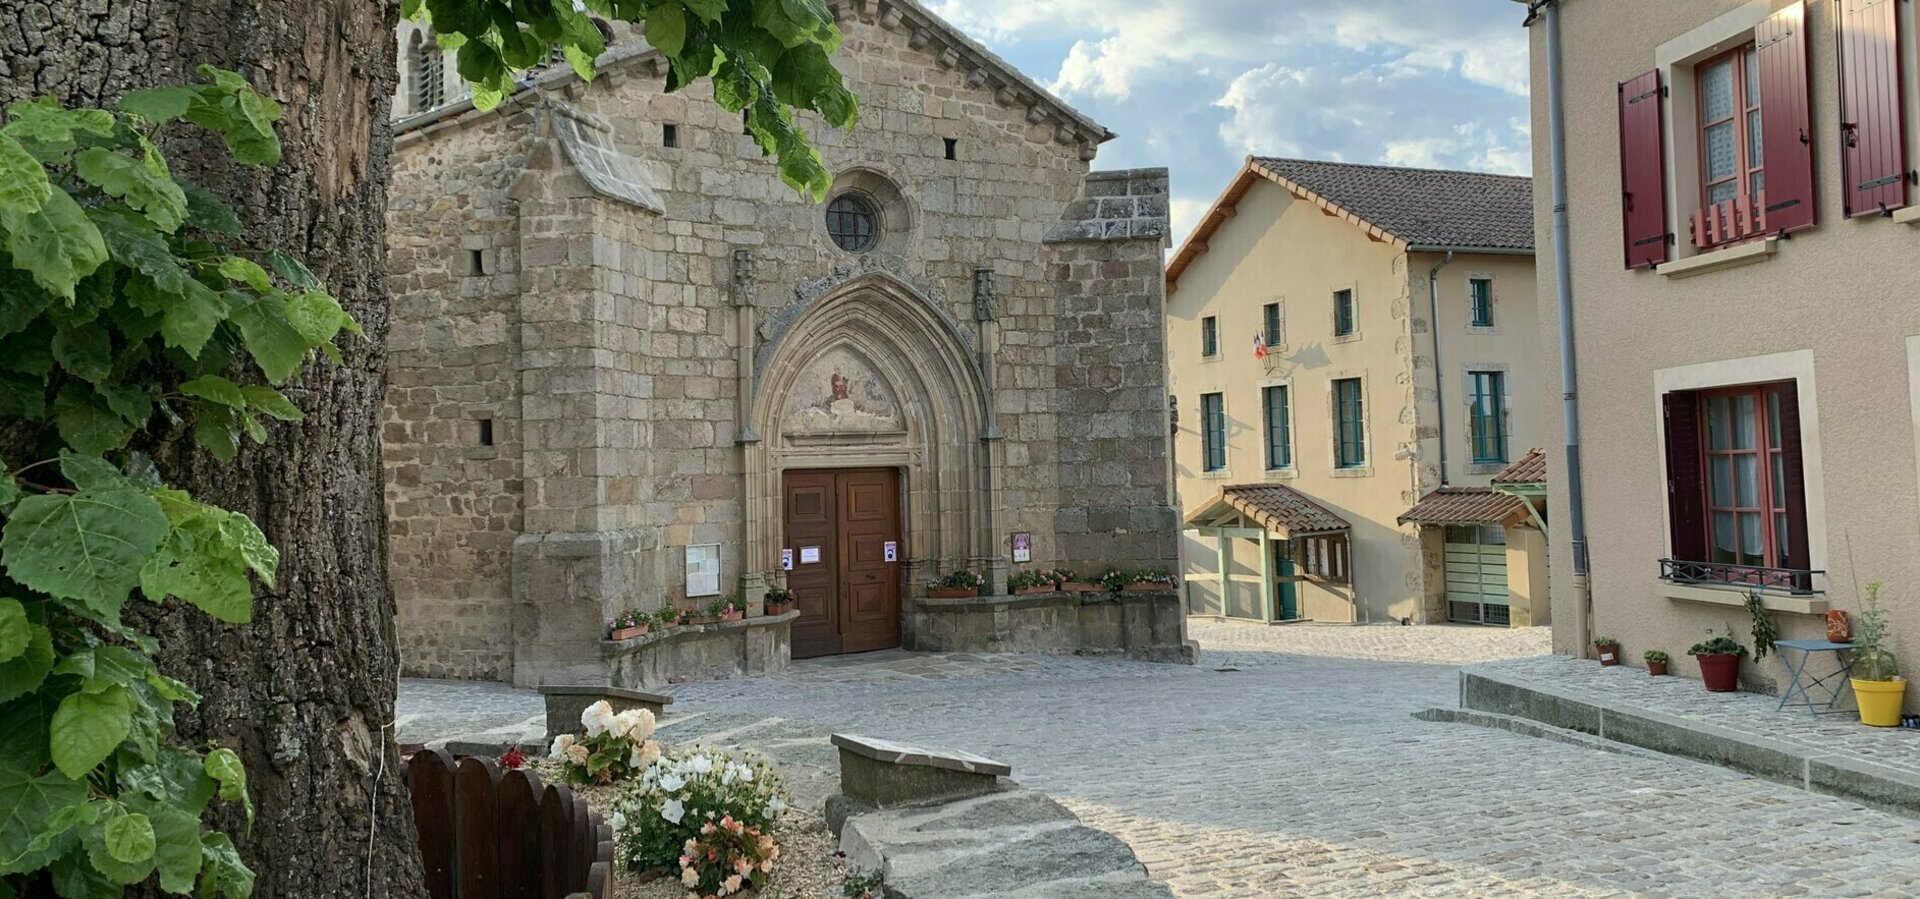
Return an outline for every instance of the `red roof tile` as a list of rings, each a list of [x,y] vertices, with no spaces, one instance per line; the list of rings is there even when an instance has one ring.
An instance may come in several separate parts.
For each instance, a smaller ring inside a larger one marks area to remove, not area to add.
[[[1544,450],[1536,448],[1527,453],[1524,457],[1513,463],[1491,477],[1491,484],[1545,484],[1547,477],[1547,464]]]
[[[1440,524],[1499,524],[1525,514],[1525,503],[1517,497],[1482,487],[1443,487],[1427,494],[1414,506],[1397,519],[1399,523]]]

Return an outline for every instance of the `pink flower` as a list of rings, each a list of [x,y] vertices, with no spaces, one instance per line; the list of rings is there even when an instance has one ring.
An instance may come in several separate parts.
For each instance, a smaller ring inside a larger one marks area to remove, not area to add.
[[[737,875],[731,875],[723,882],[723,886],[727,893],[735,892],[739,890],[743,881],[741,876]]]

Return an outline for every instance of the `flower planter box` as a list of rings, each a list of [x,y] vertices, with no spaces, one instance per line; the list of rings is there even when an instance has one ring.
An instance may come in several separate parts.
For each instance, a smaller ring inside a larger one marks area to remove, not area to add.
[[[935,599],[946,599],[969,598],[978,596],[978,588],[974,587],[961,588],[939,587],[929,587],[927,597]]]
[[[1087,593],[1100,592],[1104,589],[1100,585],[1086,582],[1072,581],[1060,584],[1060,591],[1070,593]]]
[[[1701,671],[1706,690],[1713,692],[1735,692],[1738,686],[1737,677],[1740,659],[1739,654],[1696,655]]]
[[[1126,585],[1122,588],[1122,592],[1139,593],[1147,593],[1172,592],[1176,589],[1173,584],[1154,582],[1135,582]]]
[[[650,632],[650,626],[638,626],[615,629],[611,632],[608,639],[615,641],[619,641],[645,635]]]
[[[732,612],[722,613],[719,620],[724,621],[736,621],[743,620],[745,616],[744,610]]]
[[[1058,592],[1056,588],[1051,585],[1044,585],[1039,585],[1019,588],[1014,591],[1014,595],[1028,595]]]

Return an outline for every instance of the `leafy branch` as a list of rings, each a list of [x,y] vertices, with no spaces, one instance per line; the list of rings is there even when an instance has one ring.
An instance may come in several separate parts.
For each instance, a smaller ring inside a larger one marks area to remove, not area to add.
[[[273,585],[279,554],[247,516],[203,503],[162,483],[151,460],[132,446],[138,435],[158,445],[183,435],[220,461],[232,461],[244,438],[266,442],[266,420],[296,421],[302,412],[277,389],[317,352],[339,361],[336,336],[360,329],[301,263],[273,252],[256,262],[234,248],[241,231],[237,216],[212,194],[172,174],[153,138],[176,119],[214,132],[238,162],[270,166],[281,156],[274,125],[282,111],[236,73],[202,66],[197,84],[132,91],[113,110],[64,108],[48,98],[14,104],[0,130],[0,417],[8,421],[9,447],[33,450],[38,460],[14,469],[0,459],[0,833],[0,897],[54,890],[70,899],[119,896],[125,886],[153,880],[167,892],[245,897],[255,880],[226,833],[202,827],[201,817],[216,798],[254,813],[240,757],[228,747],[179,745],[174,735],[173,706],[198,704],[199,694],[155,666],[155,638],[123,622],[123,609],[135,594],[156,605],[178,600],[224,622],[251,620],[254,580]],[[265,385],[243,372],[249,362]]]
[[[764,155],[776,156],[783,181],[819,201],[831,185],[832,176],[792,114],[795,109],[813,111],[832,127],[851,129],[858,119],[857,101],[830,60],[842,39],[824,0],[591,0],[547,3],[518,0],[402,0],[403,16],[430,22],[442,47],[456,50],[457,72],[470,84],[475,107],[489,110],[518,89],[515,74],[547,63],[557,48],[581,79],[592,79],[595,59],[606,50],[605,39],[590,15],[641,25],[647,43],[664,55],[670,65],[666,88],[673,92],[704,78],[711,78],[715,100],[730,112],[740,113]]]

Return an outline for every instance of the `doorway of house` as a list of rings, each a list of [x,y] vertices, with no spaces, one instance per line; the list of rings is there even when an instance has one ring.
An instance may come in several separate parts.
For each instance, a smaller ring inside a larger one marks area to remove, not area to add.
[[[800,615],[792,629],[792,657],[801,658],[893,648],[901,644],[899,561],[887,561],[884,544],[901,541],[898,470],[885,468],[789,470],[784,473],[784,549],[792,550],[794,562],[786,578]]]
[[[1505,530],[1499,525],[1448,525],[1444,531],[1444,569],[1448,621],[1504,626],[1510,623]]]

